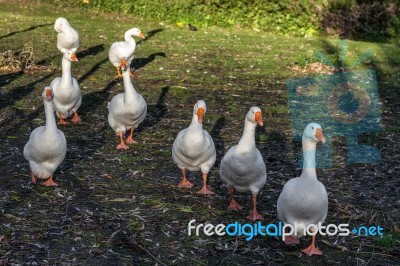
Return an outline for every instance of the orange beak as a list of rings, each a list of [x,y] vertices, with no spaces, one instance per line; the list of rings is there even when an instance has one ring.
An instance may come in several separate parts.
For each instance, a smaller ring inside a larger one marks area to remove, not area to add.
[[[74,61],[79,61],[79,59],[77,57],[76,53],[72,53],[71,56],[71,60]]]
[[[326,141],[324,135],[323,137],[322,129],[318,128],[317,127],[315,135],[316,139],[322,143],[323,145]]]
[[[47,99],[51,100],[53,97],[53,93],[51,89],[46,89],[45,91],[45,95]]]
[[[127,65],[127,60],[126,59],[122,59],[121,61],[121,65],[120,66],[122,70],[126,71]]]
[[[197,111],[198,121],[200,123],[202,123],[204,114],[204,109],[203,107],[199,107]]]
[[[145,36],[143,32],[139,32],[141,33],[137,36],[143,39],[145,39]]]
[[[263,126],[262,115],[262,113],[260,112],[256,112],[255,115],[255,120],[259,126]]]

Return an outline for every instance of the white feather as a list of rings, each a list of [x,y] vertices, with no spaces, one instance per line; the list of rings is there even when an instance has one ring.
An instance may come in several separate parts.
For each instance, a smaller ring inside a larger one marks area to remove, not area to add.
[[[136,43],[134,39],[130,36],[138,36],[136,37],[142,36],[140,30],[136,28],[132,28],[125,32],[124,37],[125,41],[119,42],[114,42],[111,46],[108,54],[110,62],[115,66],[118,67],[121,65],[121,60],[123,59],[127,60],[127,66],[129,67],[134,57],[134,53],[136,48]]]
[[[77,31],[73,28],[65,18],[61,17],[55,21],[54,28],[58,33],[57,38],[57,46],[58,50],[62,52],[63,54],[69,51],[73,52],[74,53],[76,52],[79,46],[79,35]]]
[[[245,192],[249,191],[253,194],[257,194],[261,188],[265,185],[267,176],[265,164],[260,152],[255,145],[255,129],[257,124],[255,120],[255,112],[261,112],[260,108],[256,107],[252,107],[248,113],[245,120],[245,125],[242,137],[238,145],[231,147],[221,160],[220,173],[220,178],[228,188],[233,187],[240,192]]]
[[[50,85],[53,89],[54,97],[53,102],[55,111],[64,119],[70,116],[72,113],[77,111],[80,106],[82,102],[82,98],[79,85],[76,79],[72,77],[71,72],[71,52],[63,53],[62,64],[62,76],[56,78],[52,81]]]
[[[123,77],[124,87],[125,92],[115,95],[112,99],[108,104],[108,122],[112,129],[118,134],[118,132],[122,132],[125,134],[126,131],[132,128],[137,128],[139,125],[145,118],[147,111],[147,105],[144,99],[135,89],[132,84],[130,77],[130,72],[128,67],[128,70],[122,73]]]
[[[300,237],[304,235],[302,228],[312,224],[318,225],[319,221],[322,225],[327,215],[328,207],[328,198],[326,190],[324,186],[317,178],[315,167],[315,151],[317,141],[315,137],[315,133],[317,129],[321,129],[321,125],[314,123],[310,123],[304,131],[303,138],[304,166],[301,176],[289,180],[284,186],[277,203],[277,210],[279,219],[286,224],[299,225],[299,230],[296,236]]]
[[[216,159],[216,152],[214,143],[209,133],[202,128],[202,123],[199,123],[197,114],[197,110],[200,106],[206,109],[205,101],[199,100],[194,107],[192,121],[189,127],[184,129],[179,132],[173,144],[172,151],[172,156],[174,161],[180,169],[184,168],[192,171],[196,171],[200,169],[203,173],[208,173],[214,164]]]
[[[29,140],[25,146],[23,152],[24,156],[29,162],[31,170],[38,179],[46,179],[53,175],[55,171],[64,159],[66,154],[67,146],[66,140],[63,132],[58,129],[57,128],[54,116],[51,100],[49,100],[43,95],[46,118],[46,125],[38,127],[32,131]]]

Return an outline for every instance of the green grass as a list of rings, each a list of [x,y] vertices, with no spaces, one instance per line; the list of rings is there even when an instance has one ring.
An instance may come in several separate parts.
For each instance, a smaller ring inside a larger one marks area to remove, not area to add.
[[[398,232],[391,232],[387,234],[380,238],[377,238],[376,241],[375,241],[378,246],[386,248],[393,247],[399,245],[400,239],[400,233]]]
[[[277,221],[275,204],[284,183],[299,174],[296,161],[300,145],[292,140],[285,82],[292,78],[321,74],[317,72],[302,73],[293,68],[297,65],[302,69],[316,61],[318,51],[338,66],[340,39],[288,37],[242,29],[207,28],[194,32],[164,22],[112,13],[101,13],[74,7],[63,9],[44,3],[11,4],[0,3],[0,53],[10,50],[18,54],[27,42],[32,42],[36,61],[44,69],[31,73],[15,73],[1,72],[0,123],[1,152],[0,169],[4,176],[0,192],[0,213],[2,225],[0,232],[0,263],[24,264],[28,263],[107,265],[156,264],[196,264],[200,265],[225,263],[235,265],[247,263],[298,264],[356,264],[361,259],[376,264],[398,264],[398,239],[393,235],[377,242],[369,238],[358,239],[348,238],[342,244],[348,251],[336,248],[336,237],[317,237],[317,244],[325,254],[320,257],[305,257],[300,252],[310,239],[303,239],[299,247],[287,247],[277,239],[257,237],[248,243],[241,238],[219,237],[188,237],[185,231],[191,219],[215,224],[236,221],[244,223],[250,209],[250,194],[238,194],[238,201],[246,208],[240,212],[227,212],[228,192],[219,179],[219,169],[216,164],[210,171],[209,186],[218,194],[213,197],[201,197],[196,194],[202,183],[200,172],[190,173],[188,177],[195,186],[188,190],[178,189],[180,171],[171,159],[171,146],[178,132],[190,124],[194,102],[203,98],[208,105],[203,127],[212,134],[220,158],[229,147],[236,145],[242,134],[244,117],[251,105],[262,108],[265,126],[256,130],[256,141],[267,165],[268,181],[258,197],[258,205],[267,222]],[[375,221],[386,228],[394,228],[398,211],[393,207],[398,199],[396,178],[399,173],[397,152],[400,126],[398,97],[400,52],[398,45],[348,41],[345,66],[348,71],[373,68],[377,70],[383,129],[375,135],[367,135],[362,141],[375,143],[383,152],[382,163],[375,165],[337,166],[333,169],[319,169],[318,173],[328,190],[330,201],[327,223],[354,222],[353,217],[360,217],[357,222],[367,224],[374,213]],[[54,175],[60,187],[50,188],[29,184],[28,165],[21,153],[31,131],[44,123],[41,89],[61,73],[61,56],[56,47],[56,33],[52,26],[58,16],[65,16],[81,35],[81,45],[78,52],[82,59],[72,65],[72,74],[79,82],[84,98],[80,113],[83,123],[60,128],[66,136],[68,144],[67,156]],[[133,137],[140,143],[123,152],[114,149],[120,140],[107,124],[107,101],[124,90],[121,80],[114,80],[116,70],[106,58],[112,42],[123,40],[124,30],[138,26],[148,37],[137,45],[135,63],[145,62],[135,72],[134,86],[148,102],[148,115]],[[351,66],[369,48],[372,57],[357,66]],[[381,247],[380,254],[375,254],[374,245]],[[345,141],[338,143],[344,150]],[[364,253],[357,252],[361,244]]]

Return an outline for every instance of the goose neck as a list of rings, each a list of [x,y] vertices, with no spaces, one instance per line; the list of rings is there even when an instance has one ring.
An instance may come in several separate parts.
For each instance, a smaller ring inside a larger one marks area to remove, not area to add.
[[[54,115],[54,111],[53,106],[51,101],[46,101],[45,99],[44,104],[45,114],[46,120],[45,127],[46,131],[54,131],[56,128],[57,130],[56,121]]]
[[[62,62],[62,75],[61,80],[62,78],[62,83],[64,84],[68,82],[69,84],[71,81],[71,61],[63,57]]]
[[[316,171],[315,166],[316,168],[316,161],[315,157],[316,151],[316,143],[313,141],[307,139],[303,139],[302,143],[303,151],[303,167],[302,176],[308,177],[317,178]]]
[[[130,33],[128,32],[126,32],[124,36],[125,41],[131,44],[131,46],[135,47],[136,45],[136,41],[132,38]]]
[[[189,127],[189,130],[197,130],[202,129],[202,123],[199,123],[198,121],[198,117],[196,113],[194,113],[192,119],[191,123]]]
[[[238,144],[238,145],[237,149],[241,151],[249,150],[254,148],[255,146],[255,134],[256,124],[250,122],[246,119],[244,128],[242,136]]]
[[[125,99],[129,100],[135,98],[135,97],[137,94],[137,93],[131,81],[130,74],[130,70],[128,69],[127,71],[123,71],[122,73],[123,77],[123,81],[125,94]]]

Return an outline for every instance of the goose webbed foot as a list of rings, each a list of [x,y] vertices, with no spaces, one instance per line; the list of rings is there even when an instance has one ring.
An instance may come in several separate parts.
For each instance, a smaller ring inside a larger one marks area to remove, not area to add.
[[[58,184],[54,181],[52,176],[50,176],[47,181],[44,182],[43,185],[48,186],[58,186]]]

